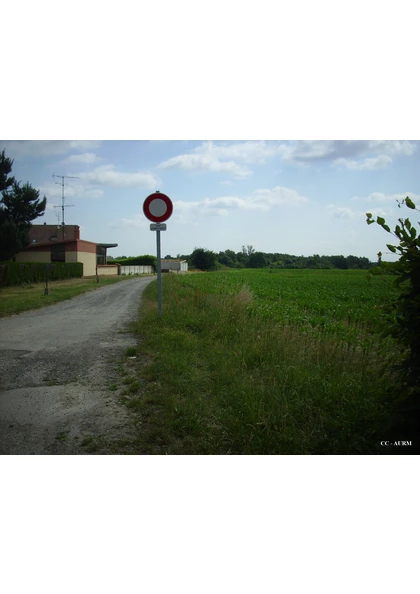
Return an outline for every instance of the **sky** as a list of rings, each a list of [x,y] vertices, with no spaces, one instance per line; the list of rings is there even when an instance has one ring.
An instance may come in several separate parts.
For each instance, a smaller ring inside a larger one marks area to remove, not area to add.
[[[97,242],[117,243],[119,247],[108,250],[111,256],[132,256],[156,253],[156,236],[143,212],[143,201],[157,189],[169,196],[173,203],[173,214],[167,222],[167,231],[161,233],[162,255],[190,254],[197,246],[218,252],[226,250],[241,251],[243,245],[252,245],[256,251],[287,253],[297,255],[353,255],[376,260],[378,251],[382,251],[384,259],[394,260],[385,243],[392,243],[392,237],[376,225],[366,225],[366,212],[384,217],[391,225],[402,213],[396,201],[408,195],[415,202],[420,203],[420,164],[419,141],[401,140],[169,140],[113,140],[109,141],[71,140],[0,141],[0,150],[5,149],[7,156],[14,159],[13,174],[18,181],[30,183],[47,197],[47,210],[34,224],[55,224],[61,222],[62,178],[52,176],[65,176],[65,223],[80,225],[82,239]]]

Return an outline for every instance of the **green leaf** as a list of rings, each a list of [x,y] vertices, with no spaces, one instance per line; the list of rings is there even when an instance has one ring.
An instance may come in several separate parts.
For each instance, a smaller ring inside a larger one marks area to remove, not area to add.
[[[366,213],[367,218],[370,219],[372,218],[372,214],[370,213]]]
[[[412,209],[416,209],[416,207],[415,205],[409,197],[406,197],[405,202],[408,208]]]
[[[378,215],[377,219],[377,223],[382,226],[383,225],[385,224],[385,219],[383,217],[379,217]]]
[[[396,247],[392,245],[388,244],[386,244],[388,248],[391,252],[396,253]]]
[[[390,232],[391,231],[389,226],[385,224],[381,226],[387,231],[388,232]]]
[[[410,231],[411,237],[414,239],[417,235],[416,229],[413,226]]]

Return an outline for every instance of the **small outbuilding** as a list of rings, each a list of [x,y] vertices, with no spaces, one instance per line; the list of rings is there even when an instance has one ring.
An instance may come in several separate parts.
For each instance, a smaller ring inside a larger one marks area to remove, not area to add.
[[[161,259],[161,272],[188,272],[188,264],[187,260],[173,259]]]

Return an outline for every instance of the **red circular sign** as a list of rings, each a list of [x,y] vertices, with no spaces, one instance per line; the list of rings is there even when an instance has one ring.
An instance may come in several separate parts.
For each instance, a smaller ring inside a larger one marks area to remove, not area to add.
[[[143,204],[143,212],[148,219],[156,223],[160,223],[169,219],[173,211],[173,206],[172,202],[168,196],[160,192],[156,192],[147,197]]]

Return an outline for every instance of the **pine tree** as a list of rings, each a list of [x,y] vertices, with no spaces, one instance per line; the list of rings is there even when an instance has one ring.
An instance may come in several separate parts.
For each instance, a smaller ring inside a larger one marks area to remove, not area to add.
[[[29,244],[28,234],[33,220],[44,214],[47,200],[39,198],[40,192],[27,183],[23,185],[16,181],[14,177],[8,175],[12,172],[13,160],[7,158],[4,149],[0,154],[0,261],[10,259]]]

